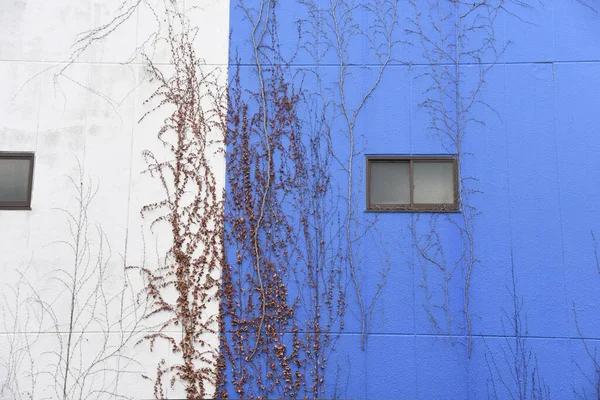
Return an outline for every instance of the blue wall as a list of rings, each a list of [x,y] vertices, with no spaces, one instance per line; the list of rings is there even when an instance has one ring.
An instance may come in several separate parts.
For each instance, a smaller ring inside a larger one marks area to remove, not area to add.
[[[543,5],[534,0],[530,9],[509,5],[509,12],[500,13],[494,23],[497,48],[507,48],[487,74],[479,98],[491,107],[478,104],[469,115],[485,121],[485,125],[469,124],[465,137],[462,176],[475,178],[469,187],[481,191],[468,201],[476,210],[473,232],[476,263],[471,281],[469,298],[472,323],[472,354],[469,359],[465,314],[464,282],[460,266],[450,284],[452,338],[445,329],[436,330],[428,317],[427,307],[443,322],[447,315],[434,306],[443,301],[441,275],[428,265],[429,299],[423,288],[423,272],[411,233],[412,222],[418,235],[427,235],[431,214],[365,213],[364,166],[366,154],[447,154],[431,130],[431,115],[420,105],[431,82],[422,76],[433,68],[422,54],[421,42],[408,32],[415,11],[406,1],[399,4],[398,46],[380,84],[358,118],[356,132],[360,152],[355,161],[355,200],[358,222],[367,225],[376,220],[376,226],[356,248],[362,262],[364,299],[371,298],[376,289],[380,264],[390,261],[387,283],[373,313],[366,349],[361,351],[360,322],[356,310],[356,297],[350,289],[345,323],[328,364],[326,385],[330,396],[377,399],[473,399],[496,398],[509,398],[517,392],[512,351],[523,344],[531,370],[537,369],[555,399],[595,398],[594,366],[585,349],[600,348],[600,277],[595,258],[592,231],[600,239],[600,217],[596,208],[600,191],[596,177],[600,167],[600,15],[573,0],[546,0]],[[298,40],[298,22],[309,18],[305,7],[293,0],[278,3],[276,8],[281,54],[291,61],[293,80],[306,91],[317,92],[316,70],[322,79],[324,97],[339,100],[336,90],[339,75],[335,55],[329,50],[318,66],[304,46],[315,39],[305,32]],[[256,67],[249,35],[250,24],[238,1],[231,2],[231,76],[239,66],[243,87],[256,88]],[[352,39],[347,90],[348,101],[355,105],[380,66],[363,36]],[[449,258],[459,253],[463,244],[450,223],[441,215],[436,227]],[[348,157],[343,119],[331,111],[333,149],[342,160]],[[525,339],[515,341],[511,320],[517,299]],[[335,191],[346,192],[346,173],[334,165],[331,169]],[[480,66],[472,62],[462,66],[464,86],[470,88]],[[357,8],[353,20],[367,33],[372,21],[369,12]],[[518,293],[511,294],[513,270]],[[256,7],[257,0],[245,0],[246,7]],[[481,61],[489,63],[494,58],[488,53]],[[300,31],[310,29],[305,21]],[[343,203],[338,211],[346,213]]]

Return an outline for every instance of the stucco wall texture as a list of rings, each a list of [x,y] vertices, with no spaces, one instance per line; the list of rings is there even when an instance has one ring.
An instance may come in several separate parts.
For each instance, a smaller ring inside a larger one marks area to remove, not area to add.
[[[600,168],[600,107],[596,96],[600,90],[600,16],[575,0],[549,0],[524,10],[508,3],[509,12],[497,17],[495,40],[506,50],[488,74],[480,98],[494,110],[482,106],[473,112],[486,126],[472,126],[466,135],[463,177],[477,178],[474,187],[481,192],[469,201],[479,213],[474,224],[475,255],[478,261],[470,285],[470,307],[472,315],[473,353],[469,360],[464,329],[452,339],[434,329],[427,316],[422,274],[409,228],[415,213],[365,213],[364,168],[356,177],[361,221],[367,223],[378,217],[378,228],[392,264],[364,352],[360,348],[360,326],[350,304],[346,326],[329,361],[328,374],[329,389],[346,398],[385,399],[475,399],[494,398],[493,385],[500,399],[517,398],[514,371],[513,357],[509,346],[515,346],[509,319],[514,308],[509,290],[513,264],[527,346],[553,396],[557,399],[595,398],[594,369],[581,337],[592,351],[600,344],[600,284],[592,235],[600,225],[595,205],[600,190],[595,176]],[[381,83],[357,122],[358,147],[364,150],[356,161],[357,171],[364,166],[366,154],[447,154],[429,128],[431,119],[426,109],[419,107],[428,85],[421,77],[432,67],[422,55],[419,39],[407,33],[414,10],[406,1],[401,4],[395,59],[400,60],[389,65]],[[242,81],[251,86],[256,81],[252,47],[248,37],[249,23],[237,2],[231,2],[231,54],[230,76],[239,62]],[[347,67],[352,74],[348,84],[349,101],[356,105],[361,89],[365,89],[379,67],[377,59],[368,57],[366,40],[354,42]],[[292,1],[278,3],[279,37],[285,57],[294,53],[298,39],[297,22],[307,18],[304,8]],[[325,85],[335,89],[339,75],[335,56],[330,53],[318,67],[301,45],[291,65],[292,71],[318,69]],[[378,250],[364,245],[361,255],[365,261],[365,281],[376,282]],[[449,252],[458,251],[461,242],[450,227],[440,222],[437,228]],[[459,286],[452,289],[453,311],[464,328],[463,299]],[[434,302],[440,300],[442,283],[433,271],[429,283]],[[359,10],[353,20],[368,36],[370,19]],[[466,80],[477,76],[477,65],[467,64],[461,67]],[[344,136],[334,134],[334,143],[346,158]],[[344,194],[346,175],[341,171],[333,173]],[[315,89],[315,81],[305,77],[303,89]],[[326,10],[329,2],[318,3]]]
[[[548,0],[498,16],[495,40],[506,50],[488,74],[480,97],[495,110],[480,106],[476,112],[486,126],[472,127],[466,138],[463,176],[476,177],[479,193],[470,200],[479,213],[474,222],[475,252],[478,262],[469,288],[474,352],[469,359],[464,329],[451,338],[434,330],[425,311],[426,298],[409,227],[414,213],[362,213],[358,216],[366,223],[376,218],[391,264],[386,286],[378,303],[365,350],[361,350],[358,319],[351,309],[327,368],[327,391],[344,398],[387,399],[492,399],[494,384],[499,399],[510,398],[514,388],[509,320],[514,301],[509,292],[512,264],[527,326],[526,342],[554,399],[595,398],[594,365],[586,350],[600,346],[600,284],[592,232],[600,239],[600,218],[595,208],[600,190],[595,178],[600,166],[600,110],[596,96],[600,91],[600,16],[575,0]],[[109,270],[115,282],[120,282],[124,265],[137,265],[162,253],[169,235],[140,216],[139,209],[164,195],[156,181],[140,173],[148,167],[141,152],[148,149],[162,154],[155,132],[163,117],[157,114],[138,122],[149,106],[143,103],[153,90],[140,59],[129,57],[157,29],[150,7],[142,7],[110,36],[83,53],[59,75],[73,51],[77,34],[107,22],[119,12],[120,0],[71,1],[65,0],[0,1],[0,151],[33,151],[36,157],[32,211],[0,211],[0,279],[4,300],[13,305],[21,273],[44,299],[61,298],[55,310],[64,309],[64,291],[53,277],[56,270],[73,265],[72,252],[60,241],[69,240],[69,226],[63,210],[78,211],[70,179],[82,175],[99,189],[87,212],[91,226],[101,226],[110,247]],[[406,33],[413,11],[408,2],[401,2],[396,60],[387,68],[381,83],[358,120],[359,146],[365,150],[355,163],[359,172],[366,154],[445,154],[437,138],[430,134],[430,115],[420,106],[427,85],[420,77],[430,69],[414,36]],[[197,12],[200,30],[197,51],[209,67],[232,71],[239,57],[242,81],[256,85],[248,37],[248,22],[237,1],[184,1],[181,6]],[[2,309],[0,324],[0,359],[6,360],[18,336],[36,339],[32,351],[42,369],[50,362],[60,336],[31,316],[28,323],[14,313],[19,307]],[[126,350],[137,362],[119,384],[122,394],[136,398],[152,398],[152,387],[139,376],[153,373],[160,358],[170,356],[167,347],[151,354],[143,344]],[[296,1],[278,2],[279,33],[285,53],[297,44],[297,21],[306,17]],[[377,61],[369,58],[363,41],[351,50],[352,85],[359,91],[378,68]],[[52,385],[54,377],[40,374],[35,398],[57,398]],[[318,66],[326,83],[337,79],[334,57]],[[440,233],[451,252],[460,245],[452,230],[440,223]],[[291,67],[300,70],[315,67],[313,60],[300,50]],[[152,60],[169,70],[168,51],[159,43]],[[377,267],[366,262],[365,279],[372,282],[377,280]],[[364,260],[375,260],[378,250],[365,245],[361,251]],[[453,292],[454,312],[460,314],[464,301],[460,292]],[[356,176],[357,199],[364,199],[364,176]],[[102,332],[87,333],[85,339],[95,345],[103,336]],[[370,27],[367,17],[358,14],[356,20],[365,32]],[[440,281],[429,282],[434,298],[439,300]],[[476,65],[463,65],[463,73],[476,75]],[[344,173],[333,171],[335,179],[343,189]],[[0,363],[0,383],[11,373]],[[171,399],[183,396],[179,387],[167,393]],[[99,241],[93,239],[89,253],[97,255]],[[157,6],[160,0],[143,2]]]
[[[73,244],[66,211],[78,216],[77,192],[70,179],[78,183],[81,170],[84,186],[96,188],[97,192],[87,211],[90,266],[97,261],[100,248],[97,227],[101,228],[105,235],[103,259],[107,266],[105,280],[108,298],[123,287],[124,266],[159,265],[169,244],[169,227],[159,225],[150,228],[151,217],[142,218],[140,211],[143,206],[164,198],[164,192],[156,180],[142,173],[148,166],[142,155],[143,150],[153,151],[159,158],[166,155],[156,135],[166,113],[156,113],[138,123],[140,119],[154,104],[143,104],[155,89],[155,83],[149,83],[144,61],[138,54],[142,48],[167,74],[171,66],[169,49],[164,41],[152,45],[153,32],[164,36],[166,27],[157,25],[155,12],[159,13],[163,0],[138,2],[111,0],[80,1],[76,0],[10,0],[0,2],[0,151],[24,151],[36,153],[31,211],[0,210],[0,290],[3,298],[0,327],[0,381],[4,384],[13,372],[8,368],[17,349],[24,345],[24,335],[29,338],[37,372],[36,390],[30,397],[32,381],[28,361],[15,376],[20,382],[18,394],[0,386],[0,398],[62,398],[62,392],[56,393],[54,368],[60,339],[66,344],[65,324],[68,320],[69,294],[57,279],[59,269],[72,273],[75,261],[67,242]],[[226,77],[228,36],[228,1],[188,1],[177,4],[181,9],[190,8],[189,16],[199,22],[199,36],[210,36],[210,40],[198,40],[196,49],[209,68],[219,68]],[[172,356],[168,346],[158,346],[151,355],[147,343],[135,346],[136,338],[122,352],[122,367],[132,373],[122,374],[117,392],[130,398],[152,398],[153,388],[141,375],[154,376],[159,360]],[[76,334],[76,339],[84,341],[83,354],[72,355],[77,370],[89,364],[103,343],[105,333],[92,322],[83,338]],[[119,15],[123,22],[104,40],[98,40],[87,50],[70,58],[77,49],[77,35],[108,23]],[[32,288],[46,301],[59,300],[52,306],[62,328],[57,331],[47,317],[42,323],[26,311],[33,301]],[[115,388],[110,372],[88,380],[83,393],[70,392],[68,398],[108,398],[111,394],[89,389]],[[121,313],[118,303],[112,302],[109,310],[99,311],[95,317],[117,321]],[[223,161],[217,157],[214,161],[219,185],[223,185]],[[181,387],[166,388],[168,397],[178,398],[183,396]],[[87,285],[78,294],[83,301],[91,296],[94,286]],[[140,273],[130,273],[131,286],[140,288]],[[119,341],[119,327],[115,324],[109,337]],[[99,369],[115,368],[114,359]],[[20,307],[14,301],[20,287]],[[133,306],[132,297],[128,297],[127,309]],[[137,3],[135,12],[126,12]]]

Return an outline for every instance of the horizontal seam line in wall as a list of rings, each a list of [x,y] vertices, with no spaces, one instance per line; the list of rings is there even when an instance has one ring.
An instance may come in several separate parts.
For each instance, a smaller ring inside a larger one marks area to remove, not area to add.
[[[4,59],[0,59],[0,62],[13,63],[45,64],[52,64],[61,65],[72,64],[95,65],[125,66],[146,66],[148,63],[140,62],[127,62],[123,63],[115,62],[95,62],[79,61],[71,62],[67,61],[37,60]],[[224,63],[211,63],[199,64],[202,66],[215,66],[226,67],[230,65],[226,62]],[[156,66],[172,66],[172,63],[168,63],[154,62],[153,64]]]
[[[368,336],[371,337],[375,336],[382,337],[388,336],[405,337],[445,338],[467,338],[470,336],[462,335],[434,334],[394,333],[369,333]],[[600,337],[582,337],[576,336],[572,337],[566,336],[551,336],[529,335],[527,336],[521,336],[518,338],[529,339],[547,339],[570,340],[600,340]],[[491,338],[512,339],[516,339],[518,336],[510,335],[491,335],[474,334],[469,337],[480,338]],[[361,332],[331,332],[330,336],[344,335],[351,336],[361,336]],[[296,333],[303,334],[313,334],[316,332],[308,331],[299,331]],[[227,331],[226,334],[236,333],[233,331]],[[294,332],[283,332],[286,334],[291,334]]]
[[[468,338],[464,335],[432,334],[393,333],[370,333],[369,336],[382,337],[390,336],[401,337],[446,338]],[[570,340],[589,340],[600,341],[600,337],[559,336],[551,336],[529,335],[518,337],[525,339],[547,339]],[[28,331],[18,331],[16,332],[0,332],[0,336],[16,335],[21,334],[51,335],[62,334],[68,334],[68,331],[50,332]],[[126,330],[124,331],[73,331],[74,334],[126,334],[132,332]],[[510,335],[489,335],[475,334],[471,337],[478,338],[485,338],[516,339],[518,336]],[[360,336],[361,332],[331,332],[330,336]],[[137,332],[140,334],[159,333],[172,334],[182,333],[178,330],[172,331],[161,331],[146,330]],[[296,331],[300,334],[313,334],[316,332],[308,331]],[[225,334],[236,333],[233,331],[226,331]],[[282,332],[285,334],[291,334],[294,332]],[[207,332],[206,335],[212,335]],[[213,335],[219,335],[217,333]]]
[[[127,62],[123,63],[115,62],[97,62],[79,61],[71,62],[67,61],[45,60],[4,59],[3,59],[0,59],[0,62],[15,63],[48,64],[55,64],[59,65],[66,64],[106,65],[125,66],[129,65],[138,66],[144,66],[148,63],[140,62]],[[579,64],[591,64],[600,63],[600,60],[558,60],[556,61],[523,61],[503,62],[489,63],[491,62],[476,63],[472,62],[468,63],[460,63],[461,66],[475,66],[482,65],[486,66],[495,65],[524,65]],[[396,63],[390,63],[388,67],[430,66],[453,66],[456,64],[448,63],[405,63],[400,62]],[[300,67],[313,67],[317,66],[324,67],[339,67],[339,64],[333,63],[323,63],[318,65],[313,63],[294,63],[289,66]],[[377,63],[349,63],[345,66],[352,67],[376,67],[382,65]],[[203,66],[227,66],[236,65],[236,63],[226,62],[224,63],[208,63],[200,64]],[[173,65],[172,63],[156,62],[153,65],[160,66],[169,66]],[[255,67],[257,64],[241,63],[239,65],[245,67]],[[261,64],[265,66],[271,64]]]
[[[127,330],[119,331],[116,330],[112,331],[74,331],[70,333],[77,334],[128,334],[134,332],[140,334],[162,333],[167,334],[176,334],[181,333],[181,330],[165,331],[149,330],[135,331]],[[69,331],[52,331],[48,332],[34,331],[18,331],[14,332],[0,332],[0,336],[7,335],[29,334],[44,335],[56,335],[69,334]],[[211,335],[208,332],[207,335]]]
[[[564,64],[600,64],[600,60],[575,60],[571,61],[525,61],[503,62],[489,63],[491,62],[475,63],[460,63],[459,66],[484,66],[501,65],[505,66],[518,65],[541,65]],[[395,67],[436,66],[453,66],[456,64],[448,63],[403,63],[400,62],[387,64],[391,68]],[[292,63],[290,67],[339,67],[339,64],[331,63],[323,63],[318,65],[311,63]],[[347,63],[345,67],[378,67],[382,64],[374,63]],[[239,66],[246,67],[256,67],[256,64],[240,63]],[[235,63],[231,63],[228,65],[233,66],[238,65]],[[276,64],[280,66],[284,64]],[[264,65],[271,65],[269,64],[261,64]]]

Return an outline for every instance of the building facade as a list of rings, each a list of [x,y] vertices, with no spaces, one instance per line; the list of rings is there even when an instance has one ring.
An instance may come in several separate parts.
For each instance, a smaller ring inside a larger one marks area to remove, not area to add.
[[[600,88],[600,6],[592,2],[557,0],[543,2],[369,1],[96,1],[88,4],[63,0],[59,3],[12,1],[0,6],[0,186],[0,264],[3,288],[0,339],[0,398],[174,398],[562,399],[599,397],[600,270],[597,245],[599,220],[593,204],[599,189],[593,178],[598,162],[600,114],[594,97]]]

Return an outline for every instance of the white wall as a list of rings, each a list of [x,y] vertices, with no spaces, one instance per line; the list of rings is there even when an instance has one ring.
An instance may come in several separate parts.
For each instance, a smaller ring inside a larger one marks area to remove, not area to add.
[[[146,166],[141,151],[148,149],[161,153],[156,133],[165,115],[152,115],[138,124],[139,119],[150,107],[142,103],[154,89],[154,84],[147,81],[143,61],[134,51],[141,46],[152,54],[153,61],[169,71],[169,53],[162,41],[151,47],[154,31],[164,36],[151,10],[160,10],[164,0],[145,0],[129,15],[130,8],[139,2],[128,0],[2,0],[0,4],[0,151],[34,151],[35,157],[32,211],[0,211],[0,398],[25,397],[35,386],[34,398],[57,398],[55,379],[61,381],[55,370],[56,352],[66,347],[70,297],[58,278],[68,280],[76,265],[72,251],[67,211],[77,215],[76,191],[69,178],[78,179],[81,169],[85,182],[99,189],[88,209],[88,250],[79,264],[81,274],[87,272],[91,278],[78,294],[84,303],[95,305],[94,314],[82,305],[78,311],[81,321],[91,321],[78,345],[82,352],[72,356],[77,369],[92,363],[102,347],[111,349],[132,326],[133,317],[120,324],[119,316],[135,307],[135,292],[125,292],[123,303],[109,296],[121,293],[125,265],[154,265],[168,244],[169,230],[167,226],[149,228],[149,220],[140,217],[140,210],[146,204],[162,199],[163,191],[156,180],[142,173]],[[145,342],[134,347],[133,339],[124,354],[132,359],[113,357],[96,367],[99,372],[85,382],[82,395],[94,399],[108,397],[108,393],[90,392],[106,388],[134,398],[152,398],[152,384],[140,377],[143,372],[153,378],[159,359],[173,356],[166,346],[158,346],[152,354]],[[178,4],[198,27],[197,55],[205,60],[208,68],[219,68],[225,83],[228,45],[229,0],[179,0]],[[130,16],[107,37],[82,53],[60,74],[73,52],[77,34],[101,25],[122,14]],[[96,272],[98,258],[103,260],[107,273],[100,281],[107,294],[105,298],[90,297],[99,286]],[[215,159],[220,185],[224,183],[224,159]],[[105,233],[106,244],[100,248],[98,226]],[[132,374],[119,374],[118,386],[111,369],[127,371]],[[169,391],[169,397],[181,395],[180,387]],[[139,278],[127,289],[140,286]],[[106,335],[104,326],[111,326],[111,333]],[[131,272],[130,277],[135,280],[138,275]]]

